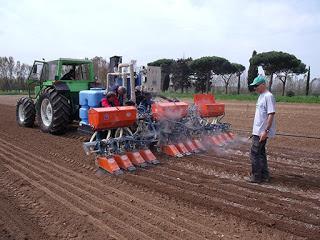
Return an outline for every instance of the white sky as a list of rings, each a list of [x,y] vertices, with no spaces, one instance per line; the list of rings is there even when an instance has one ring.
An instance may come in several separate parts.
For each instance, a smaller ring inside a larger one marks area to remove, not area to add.
[[[35,59],[42,59],[51,60],[61,57],[81,58],[99,56],[108,58],[113,55],[122,55],[125,61],[136,59],[139,66],[160,58],[173,58],[210,56],[214,55],[224,57],[230,61],[240,63],[248,67],[248,61],[254,49],[259,52],[275,50],[288,52],[294,54],[306,64],[311,66],[311,77],[320,77],[320,1],[314,0],[295,1],[291,0],[284,1],[262,0],[168,0],[93,0],[89,1],[73,0],[0,0],[0,56],[12,56],[17,60],[30,64]]]

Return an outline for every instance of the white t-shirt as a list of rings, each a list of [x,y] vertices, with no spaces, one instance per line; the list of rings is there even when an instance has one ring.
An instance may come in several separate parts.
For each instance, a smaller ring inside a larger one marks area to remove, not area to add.
[[[267,91],[263,93],[262,92],[259,97],[256,104],[256,108],[253,126],[253,130],[251,134],[259,136],[266,130],[267,124],[267,120],[268,114],[273,113],[275,113],[275,99],[271,92]],[[270,138],[275,136],[275,118],[273,118],[272,127],[271,125],[270,131],[268,134],[269,139]]]

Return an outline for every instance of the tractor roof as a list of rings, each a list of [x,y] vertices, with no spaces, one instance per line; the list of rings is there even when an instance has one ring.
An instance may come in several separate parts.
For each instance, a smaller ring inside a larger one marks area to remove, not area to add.
[[[60,59],[54,61],[60,61],[63,63],[61,64],[81,64],[92,63],[92,61],[88,59],[80,59],[64,58],[58,58]],[[53,61],[49,61],[52,62],[53,62]]]

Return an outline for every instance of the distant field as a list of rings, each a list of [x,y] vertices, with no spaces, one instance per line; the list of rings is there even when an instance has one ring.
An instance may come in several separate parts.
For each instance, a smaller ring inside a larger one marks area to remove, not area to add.
[[[295,96],[291,97],[285,96],[276,96],[276,101],[279,102],[300,103],[320,103],[320,97],[316,96]],[[259,95],[255,94],[242,94],[238,95],[232,94],[227,95],[223,94],[215,94],[215,98],[218,100],[230,100],[251,101],[256,101]],[[164,95],[164,96],[174,98],[174,97],[179,98],[193,98],[194,93],[184,93],[170,92],[161,93]]]

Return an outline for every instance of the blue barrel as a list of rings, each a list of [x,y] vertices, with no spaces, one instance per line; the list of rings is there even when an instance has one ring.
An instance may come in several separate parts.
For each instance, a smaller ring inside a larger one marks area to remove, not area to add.
[[[80,120],[81,118],[80,125],[86,124],[84,125],[89,125],[88,120],[88,110],[91,108],[96,107],[100,107],[101,105],[101,101],[104,96],[105,90],[104,90],[100,88],[91,88],[90,90],[86,90],[80,91],[79,96],[79,103],[81,107],[80,106],[79,114]]]

